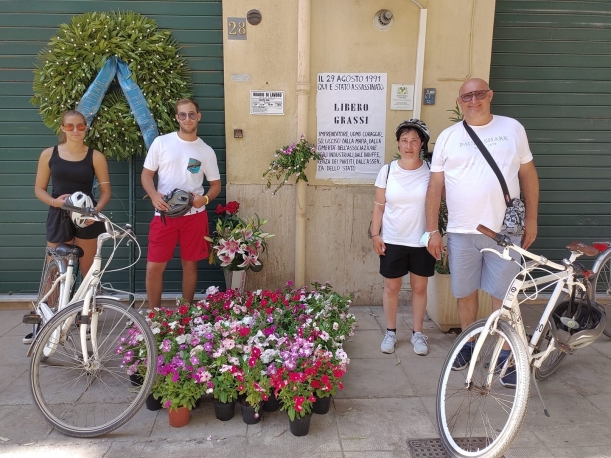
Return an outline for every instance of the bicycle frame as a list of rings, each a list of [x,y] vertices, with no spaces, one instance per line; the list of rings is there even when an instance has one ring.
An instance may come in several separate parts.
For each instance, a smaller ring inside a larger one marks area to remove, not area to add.
[[[97,333],[98,315],[90,312],[95,306],[96,291],[100,283],[104,269],[102,269],[102,248],[105,241],[113,238],[112,231],[114,234],[110,221],[104,220],[105,227],[106,231],[98,236],[96,252],[91,267],[83,279],[79,287],[71,299],[69,297],[72,287],[74,279],[73,275],[74,263],[70,260],[66,271],[56,279],[49,291],[42,299],[39,304],[44,302],[55,290],[62,281],[66,283],[61,295],[58,307],[58,311],[63,309],[73,304],[83,300],[82,317],[87,317],[80,325],[80,341],[84,363],[87,363],[91,356],[98,357]],[[90,325],[90,331],[93,355],[89,355],[87,351],[87,325]],[[60,336],[58,342],[65,338],[66,331],[71,324],[67,321],[61,328]],[[26,356],[30,357],[36,342],[36,338],[30,347]],[[48,311],[52,315],[54,312]]]
[[[582,253],[572,251],[566,266],[554,263],[541,256],[533,258],[532,254],[517,246],[505,247],[502,255],[504,259],[509,259],[509,249],[513,249],[523,255],[534,259],[528,262],[513,280],[509,287],[499,310],[494,311],[487,320],[485,326],[486,332],[492,334],[496,332],[498,320],[502,317],[506,317],[511,325],[516,329],[527,350],[530,363],[539,368],[549,354],[555,349],[553,338],[544,353],[533,353],[559,297],[567,286],[570,292],[574,286],[586,290],[583,284],[578,281],[573,281],[573,263]],[[524,327],[517,294],[526,289],[544,284],[550,284],[556,282],[554,290],[545,308],[533,335],[529,340]],[[529,273],[540,265],[545,265],[559,271],[536,279],[526,280]],[[487,334],[481,333],[477,340],[473,351],[473,355],[478,355],[483,345]],[[490,361],[497,361],[501,350],[502,342],[498,341],[492,353]],[[494,364],[490,364],[488,369],[487,386],[491,386],[494,373]],[[475,366],[470,364],[467,374],[466,385],[471,383]],[[501,370],[501,377],[505,375],[509,362],[509,357]]]

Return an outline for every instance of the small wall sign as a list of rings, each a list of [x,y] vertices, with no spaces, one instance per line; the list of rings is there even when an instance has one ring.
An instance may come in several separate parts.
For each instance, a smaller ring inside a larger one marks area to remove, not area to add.
[[[250,114],[257,115],[284,115],[284,91],[266,91],[250,90]]]
[[[246,29],[246,18],[227,17],[228,40],[247,40]]]

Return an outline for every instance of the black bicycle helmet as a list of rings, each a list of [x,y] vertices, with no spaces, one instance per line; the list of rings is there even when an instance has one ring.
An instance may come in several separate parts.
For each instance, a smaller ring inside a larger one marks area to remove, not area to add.
[[[429,129],[426,124],[422,121],[418,119],[409,119],[402,122],[397,126],[396,131],[396,139],[398,142],[403,132],[409,129],[414,129],[418,132],[419,136],[423,143],[421,151],[428,154],[428,142],[430,139],[430,133]]]
[[[560,302],[554,309],[549,319],[551,330],[556,340],[562,344],[567,345],[572,350],[582,348],[592,343],[598,338],[605,328],[606,324],[606,315],[603,307],[597,303],[583,298],[580,303],[573,303],[572,306],[570,300]]]
[[[159,211],[163,222],[165,223],[165,217],[179,217],[184,215],[189,212],[192,207],[193,201],[193,195],[190,193],[179,189],[175,189],[164,196],[164,200],[169,206],[168,210],[164,211]]]

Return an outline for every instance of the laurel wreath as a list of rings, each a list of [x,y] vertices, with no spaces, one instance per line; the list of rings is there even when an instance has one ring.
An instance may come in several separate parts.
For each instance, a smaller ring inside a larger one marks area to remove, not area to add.
[[[179,48],[168,30],[158,30],[156,21],[134,12],[92,12],[72,17],[70,24],[62,24],[58,32],[38,55],[39,64],[35,70],[32,104],[39,107],[40,114],[45,125],[59,134],[62,113],[75,107],[108,58],[114,55],[128,64],[134,80],[143,92],[160,133],[175,131],[174,106],[175,101],[192,95],[189,70],[185,60],[178,52]],[[85,142],[110,157],[125,159],[145,151],[145,145],[139,128],[120,87],[115,79],[109,88],[87,134]]]

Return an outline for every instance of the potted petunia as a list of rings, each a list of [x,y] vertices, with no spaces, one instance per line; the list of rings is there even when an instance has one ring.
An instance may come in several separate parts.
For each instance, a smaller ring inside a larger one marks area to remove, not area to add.
[[[240,292],[244,290],[245,274],[246,270],[259,271],[263,268],[261,257],[268,247],[268,239],[275,235],[263,231],[261,227],[268,222],[257,215],[244,220],[237,215],[240,204],[236,201],[232,201],[223,206],[219,204],[215,210],[216,218],[213,233],[205,238],[211,243],[211,247],[209,260],[210,264],[216,263],[222,267],[225,274],[227,289],[239,288]]]

